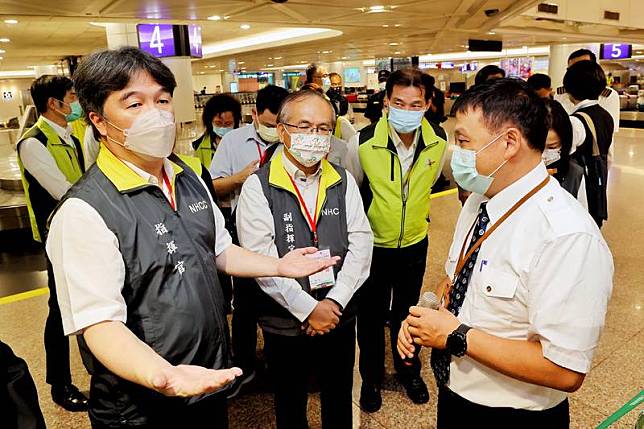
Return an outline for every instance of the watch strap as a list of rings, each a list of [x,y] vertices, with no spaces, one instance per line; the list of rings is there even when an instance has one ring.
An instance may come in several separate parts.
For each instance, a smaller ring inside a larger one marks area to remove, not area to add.
[[[471,327],[465,324],[461,324],[455,331],[460,333],[464,335],[464,337],[467,333],[471,328]]]

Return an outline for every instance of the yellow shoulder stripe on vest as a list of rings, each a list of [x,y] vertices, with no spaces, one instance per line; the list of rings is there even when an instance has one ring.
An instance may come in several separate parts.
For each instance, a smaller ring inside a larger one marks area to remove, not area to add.
[[[283,164],[283,157],[287,155],[283,154],[272,158],[270,165],[269,178],[269,183],[286,190],[291,193],[297,196],[295,189]],[[319,212],[322,208],[324,202],[326,198],[327,189],[341,181],[341,176],[327,160],[323,159],[321,162],[321,179],[317,202],[318,210],[318,219],[319,217]],[[301,207],[303,211],[305,209]]]
[[[141,187],[148,186],[148,182],[125,164],[108,149],[105,145],[101,143],[96,163],[98,167],[115,186],[121,192],[123,192]],[[183,171],[181,167],[175,163],[171,162],[172,167],[175,173],[175,176]]]

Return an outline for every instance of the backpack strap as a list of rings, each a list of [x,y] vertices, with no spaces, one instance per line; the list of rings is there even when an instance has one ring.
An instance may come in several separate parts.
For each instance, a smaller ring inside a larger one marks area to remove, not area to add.
[[[592,136],[592,156],[599,156],[600,154],[597,141],[597,135],[595,126],[593,121],[591,117],[587,113],[583,112],[576,112],[576,114],[583,118],[591,132]]]

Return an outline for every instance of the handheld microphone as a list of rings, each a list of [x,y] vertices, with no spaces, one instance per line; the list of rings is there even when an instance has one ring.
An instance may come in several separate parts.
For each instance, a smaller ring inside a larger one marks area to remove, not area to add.
[[[440,303],[438,298],[436,294],[432,292],[426,292],[421,295],[417,306],[430,309],[437,310],[440,308]],[[403,361],[404,364],[408,366],[412,365],[412,358],[406,357]]]

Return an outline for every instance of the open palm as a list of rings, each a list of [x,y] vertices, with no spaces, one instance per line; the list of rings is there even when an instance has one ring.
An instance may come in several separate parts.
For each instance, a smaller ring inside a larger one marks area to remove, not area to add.
[[[311,255],[316,253],[317,249],[313,247],[296,249],[288,253],[280,259],[278,267],[279,277],[298,278],[305,277],[320,271],[328,267],[336,264],[341,258],[337,256],[329,258],[313,258],[306,255]]]
[[[179,365],[165,368],[153,378],[153,385],[156,390],[167,396],[189,397],[213,392],[218,390],[230,383],[237,377],[241,375],[242,371],[238,368],[234,368],[219,370],[208,369],[203,367],[191,365]]]

